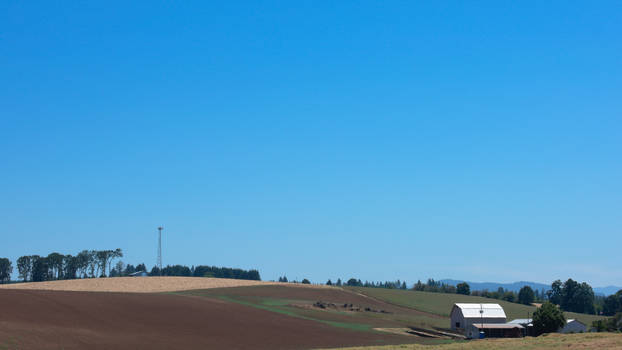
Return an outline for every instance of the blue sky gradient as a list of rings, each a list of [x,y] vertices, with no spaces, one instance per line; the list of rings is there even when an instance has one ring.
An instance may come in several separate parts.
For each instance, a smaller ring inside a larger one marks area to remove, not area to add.
[[[5,1],[0,6],[0,210],[2,225],[0,255],[15,259],[22,255],[122,247],[129,263],[155,264],[157,225],[164,225],[164,264],[203,264],[259,269],[266,280],[282,275],[317,282],[353,277],[372,280],[443,278],[504,281],[527,280],[547,283],[570,277],[596,285],[622,284],[619,255],[622,244],[622,7],[621,1],[484,2],[262,2],[89,2]]]

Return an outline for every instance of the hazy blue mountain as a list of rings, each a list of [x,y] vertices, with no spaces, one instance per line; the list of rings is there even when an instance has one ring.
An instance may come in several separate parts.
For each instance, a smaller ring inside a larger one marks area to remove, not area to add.
[[[496,291],[500,286],[507,290],[518,292],[522,287],[526,285],[530,287],[535,290],[546,290],[550,289],[550,285],[540,283],[523,281],[508,283],[486,282],[476,282],[466,281],[469,285],[471,290],[481,290]],[[466,282],[462,280],[444,279],[439,282],[445,283],[451,285],[455,285],[459,283]]]
[[[608,286],[604,287],[594,287],[593,289],[596,294],[599,294],[607,296],[613,294],[615,294],[617,291],[622,290],[622,287],[616,286]]]
[[[544,290],[550,290],[550,284],[545,284],[533,282],[523,281],[508,283],[486,282],[477,282],[465,281],[469,284],[471,290],[483,290],[496,291],[500,286],[507,290],[517,292],[524,286],[529,286],[533,289]],[[607,296],[615,293],[622,288],[617,286],[609,286],[605,287],[593,287],[595,294],[603,295]],[[444,279],[439,281],[453,286],[454,285],[464,282],[466,282],[462,280]]]

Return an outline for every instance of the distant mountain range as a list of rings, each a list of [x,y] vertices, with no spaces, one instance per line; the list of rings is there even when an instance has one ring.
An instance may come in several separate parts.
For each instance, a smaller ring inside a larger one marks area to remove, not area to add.
[[[528,286],[535,290],[550,290],[550,284],[546,284],[524,281],[509,283],[485,282],[475,282],[458,280],[448,279],[438,281],[443,283],[456,286],[458,283],[467,282],[469,285],[471,290],[483,290],[496,291],[500,286],[507,290],[517,292],[524,286]],[[593,287],[595,294],[607,296],[613,294],[622,289],[622,287],[616,286],[608,286],[604,287]]]

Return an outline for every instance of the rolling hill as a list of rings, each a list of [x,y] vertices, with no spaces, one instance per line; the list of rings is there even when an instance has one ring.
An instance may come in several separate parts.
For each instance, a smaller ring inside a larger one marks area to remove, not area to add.
[[[496,291],[499,287],[503,287],[506,290],[517,292],[524,286],[528,286],[535,290],[543,290],[545,291],[550,289],[550,284],[536,283],[538,282],[521,281],[509,283],[487,282],[476,282],[451,279],[444,279],[439,281],[439,282],[454,286],[460,283],[464,282],[468,283],[471,289],[481,291],[481,290]],[[606,296],[613,294],[622,289],[622,287],[616,286],[607,286],[605,287],[593,287],[594,294]]]
[[[508,320],[520,318],[528,318],[536,309],[536,307],[487,298],[454,294],[423,292],[407,290],[402,290],[375,288],[353,287],[347,287],[348,289],[376,299],[378,299],[396,305],[407,307],[437,315],[448,317],[454,303],[498,303],[503,307],[507,316]],[[603,318],[601,316],[565,312],[566,319],[577,319],[590,326],[593,321]]]

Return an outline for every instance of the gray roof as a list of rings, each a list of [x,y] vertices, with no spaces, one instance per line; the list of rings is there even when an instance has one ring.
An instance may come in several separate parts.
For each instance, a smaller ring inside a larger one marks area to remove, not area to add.
[[[129,274],[129,276],[138,276],[147,275],[147,272],[145,271],[139,271]]]
[[[584,323],[578,320],[574,319],[568,319],[566,322],[567,324],[573,322],[581,323],[581,324],[585,325]]]
[[[532,319],[530,318],[528,319],[516,319],[509,322],[507,323],[512,324],[528,324],[532,322]]]

